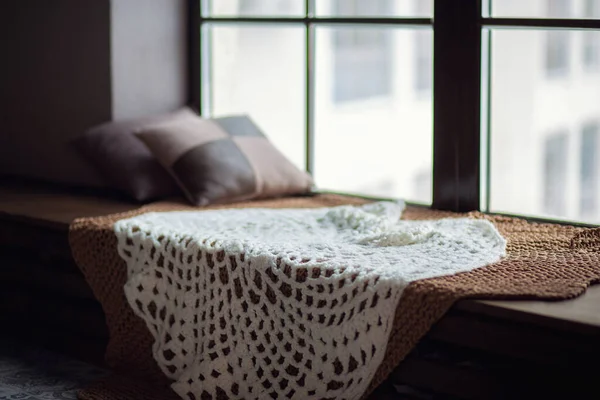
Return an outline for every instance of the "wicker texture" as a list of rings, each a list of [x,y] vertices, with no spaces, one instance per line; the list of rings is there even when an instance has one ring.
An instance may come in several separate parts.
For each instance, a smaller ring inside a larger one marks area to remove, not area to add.
[[[530,223],[519,219],[471,213],[470,217],[487,219],[495,224],[503,236],[508,240],[507,257],[501,262],[466,273],[414,282],[406,288],[396,310],[395,322],[388,344],[385,357],[367,391],[365,397],[382,382],[427,332],[434,323],[440,319],[456,300],[467,298],[538,299],[567,299],[582,294],[588,285],[600,279],[600,253],[597,249],[600,236],[593,230],[559,225]],[[101,217],[76,220],[70,228],[70,241],[73,255],[105,312],[110,335],[106,356],[107,363],[114,368],[118,377],[80,391],[80,398],[88,400],[115,400],[121,398],[167,399],[176,397],[168,388],[168,382],[152,358],[152,338],[143,321],[137,317],[129,307],[122,289],[126,279],[126,265],[117,252],[117,240],[112,228],[115,221],[152,211],[186,210],[192,207],[175,203],[156,203],[131,212]],[[275,208],[294,207],[302,208],[335,206],[345,204],[364,204],[366,200],[332,195],[320,195],[313,197],[299,197],[216,206],[211,208],[271,207]],[[464,215],[419,208],[407,207],[403,219],[433,219]],[[122,375],[131,375],[134,370],[137,380],[152,381],[154,387],[143,394],[132,386],[128,387]],[[140,393],[134,398],[130,393]]]

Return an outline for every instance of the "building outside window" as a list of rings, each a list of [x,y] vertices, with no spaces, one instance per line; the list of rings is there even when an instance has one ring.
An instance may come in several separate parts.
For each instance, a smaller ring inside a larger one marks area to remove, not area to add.
[[[338,103],[368,99],[375,97],[388,96],[392,94],[392,67],[392,32],[387,29],[376,29],[359,27],[337,29],[332,35],[334,60],[333,61],[333,100]],[[381,15],[388,15],[392,13],[392,0],[334,0],[334,14],[348,16]]]
[[[238,7],[237,5],[239,15],[293,15],[304,8],[302,3],[295,0],[271,0],[266,2],[262,0],[238,0]],[[219,1],[219,3],[227,3],[227,1]],[[212,2],[213,8],[215,2]]]
[[[433,73],[432,75],[433,55],[431,48],[432,38],[431,31],[423,29],[414,31],[415,72],[414,75],[414,87],[415,91],[418,95],[423,93],[427,94],[432,90]],[[432,15],[432,1],[415,0],[414,4],[416,15]]]
[[[583,62],[586,69],[591,70],[597,70],[600,65],[600,36],[598,31],[583,31]],[[600,18],[600,0],[585,0],[584,14],[584,18],[592,19],[596,19]]]
[[[598,180],[600,176],[598,157],[599,143],[598,137],[599,133],[599,127],[598,123],[589,123],[583,127],[581,134],[580,157],[580,216],[585,219],[595,217],[598,210]]]
[[[413,183],[414,187],[413,191],[417,198],[431,198],[432,182],[432,175],[430,169],[423,169],[414,174]]]
[[[565,191],[567,179],[567,161],[568,132],[560,132],[548,136],[545,140],[544,147],[543,179],[544,183],[543,198],[543,204],[544,212],[549,215],[563,215],[566,211],[566,195]]]
[[[414,88],[417,94],[430,92],[432,88],[432,83],[433,79],[431,65],[432,67],[432,58],[431,45],[432,37],[431,32],[424,30],[420,30],[415,32],[414,31],[415,39],[415,71]]]
[[[245,14],[249,14],[256,13],[260,8],[261,2],[256,0],[240,0],[238,7],[239,8],[239,12],[241,15]]]
[[[553,29],[546,32],[546,45],[545,68],[547,77],[553,77],[566,76],[569,72],[570,32],[562,29]],[[571,4],[570,0],[548,0],[547,7],[547,14],[549,18],[567,18],[570,13]]]

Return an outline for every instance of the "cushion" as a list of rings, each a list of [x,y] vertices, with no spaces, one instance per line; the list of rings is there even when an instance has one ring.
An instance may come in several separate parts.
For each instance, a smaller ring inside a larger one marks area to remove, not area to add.
[[[140,202],[168,197],[181,194],[180,190],[174,180],[160,164],[144,144],[133,134],[138,130],[148,125],[166,122],[172,120],[195,116],[194,112],[187,108],[170,113],[107,123],[91,128],[81,136],[75,139],[73,143],[82,155],[115,187]]]
[[[136,133],[139,137],[162,164],[173,175],[193,205],[203,205],[305,193],[311,190],[313,183],[312,178],[305,172],[298,169],[273,145],[254,122],[248,116],[240,115],[222,118],[204,119],[199,117],[180,119],[143,128]]]

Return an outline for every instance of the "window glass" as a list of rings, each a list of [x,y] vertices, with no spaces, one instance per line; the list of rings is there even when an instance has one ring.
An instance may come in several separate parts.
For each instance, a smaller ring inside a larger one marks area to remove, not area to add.
[[[600,31],[595,30],[581,32],[583,41],[583,61],[584,65],[588,71],[597,71],[600,66]],[[585,7],[584,14],[585,18],[600,18],[600,0],[585,0]]]
[[[545,62],[546,74],[551,77],[560,76],[564,76],[568,73],[569,65],[569,55],[570,31],[556,29],[547,31],[546,36],[546,47],[545,51],[546,55]],[[567,18],[570,14],[570,0],[547,0],[547,10],[546,15],[550,18]]]
[[[414,89],[417,95],[421,95],[428,96],[432,89],[433,79],[433,70],[432,72],[433,60],[432,46],[433,36],[431,30],[421,29],[414,31],[415,67]]]
[[[595,134],[581,132],[591,132],[590,121],[597,121],[600,116],[600,73],[587,73],[579,51],[582,41],[581,31],[564,31],[571,35],[572,45],[567,53],[570,74],[562,79],[557,79],[545,73],[546,59],[546,40],[550,30],[524,29],[499,29],[491,31],[490,122],[490,169],[489,173],[490,211],[574,220],[584,219],[589,222],[597,220],[597,211],[581,212],[582,207],[588,210],[589,198],[595,195],[596,189],[585,189],[582,185],[592,179],[589,165],[595,163],[595,147],[591,146]]]
[[[208,5],[208,10],[210,15],[219,17],[234,16],[287,17],[300,17],[304,15],[305,11],[305,0],[205,0]]]
[[[333,98],[336,102],[359,101],[375,97],[390,96],[392,89],[392,73],[393,63],[391,47],[392,43],[392,32],[388,29],[361,28],[342,28],[332,31],[333,73]]]
[[[550,30],[546,32],[545,45],[545,69],[547,77],[563,77],[567,75],[569,71],[569,54],[570,50],[569,45],[571,32],[564,30]]]
[[[366,27],[346,26],[342,27],[322,26],[316,28],[315,83],[315,178],[318,186],[326,189],[388,197],[400,197],[427,204],[431,204],[432,148],[432,92],[416,99],[414,94],[418,75],[415,69],[420,65],[415,61],[414,40],[415,30],[403,28],[377,27],[371,25]],[[360,76],[361,82],[355,82],[359,77],[355,65],[362,65],[365,54],[360,46],[347,48],[347,63],[339,64],[337,60],[336,38],[344,31],[343,37],[357,38],[357,32],[368,32],[367,38],[386,38],[385,52],[381,53],[379,60],[386,60],[394,68],[384,68],[371,64],[363,69]],[[346,78],[346,100],[340,102],[339,93],[330,89],[341,76],[351,76],[355,79]],[[427,54],[428,64],[420,63],[426,71],[431,72],[432,40],[424,42],[422,52]],[[431,38],[431,28],[422,30]],[[382,87],[382,78],[387,84]]]
[[[583,62],[585,69],[589,72],[597,72],[600,68],[600,31],[584,31],[581,32],[583,43]]]
[[[547,0],[547,17],[552,18],[568,18],[571,13],[571,0]]]
[[[565,194],[567,175],[568,139],[568,133],[556,133],[548,135],[544,140],[543,183],[543,210],[545,214],[559,216],[564,215],[566,211],[566,192]]]
[[[598,190],[600,186],[598,181],[600,178],[600,164],[598,161],[599,141],[598,137],[599,133],[599,125],[596,123],[589,123],[584,126],[581,134],[580,157],[580,216],[584,219],[598,220]]]
[[[212,116],[221,116],[239,114],[247,114],[254,120],[275,145],[279,149],[299,167],[305,169],[305,98],[305,31],[303,25],[209,25],[208,35],[211,39],[211,52],[207,83],[210,97],[209,111]]]
[[[594,13],[590,13],[589,10],[598,7],[599,0],[488,0],[491,4],[491,17],[526,18],[548,18],[569,19],[573,18],[586,19],[599,19],[600,15]]]
[[[425,17],[429,18],[433,17],[432,9],[433,0],[315,0],[316,12],[317,16],[354,17]]]

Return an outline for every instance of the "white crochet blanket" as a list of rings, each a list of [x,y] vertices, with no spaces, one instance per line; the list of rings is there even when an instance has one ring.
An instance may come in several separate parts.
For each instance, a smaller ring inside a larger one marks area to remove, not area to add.
[[[265,399],[275,398],[313,399],[358,399],[363,394],[384,356],[398,301],[405,287],[412,281],[466,271],[498,261],[505,253],[505,241],[489,221],[474,219],[447,219],[432,221],[400,221],[404,203],[380,202],[366,205],[313,209],[240,209],[193,212],[149,213],[117,222],[114,227],[118,240],[118,252],[128,265],[128,279],[124,292],[135,313],[145,321],[154,338],[153,355],[163,372],[174,381],[172,388],[184,399],[224,398]]]

